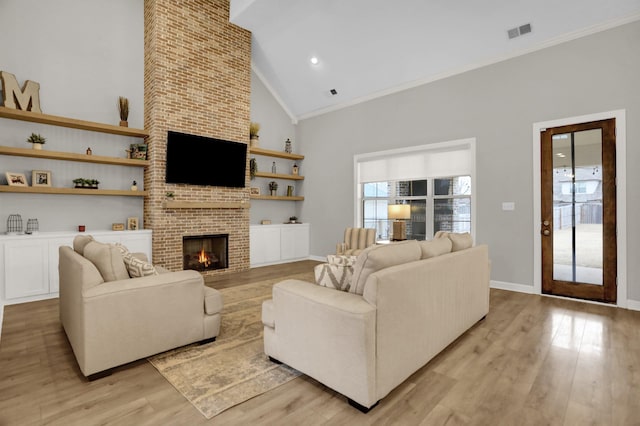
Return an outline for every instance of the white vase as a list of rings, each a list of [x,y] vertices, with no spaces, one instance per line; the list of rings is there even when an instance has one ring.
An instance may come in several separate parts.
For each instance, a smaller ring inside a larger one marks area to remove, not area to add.
[[[42,149],[42,144],[38,143],[32,143],[33,149],[40,150]]]

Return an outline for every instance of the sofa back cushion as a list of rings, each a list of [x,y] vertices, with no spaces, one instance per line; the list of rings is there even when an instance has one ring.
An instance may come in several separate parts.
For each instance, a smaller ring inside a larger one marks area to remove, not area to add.
[[[127,279],[130,278],[124,263],[120,250],[114,245],[102,243],[95,241],[89,241],[84,247],[84,257],[91,261],[96,267],[102,276],[105,282]]]
[[[443,231],[439,231],[434,235],[434,239],[447,238],[451,240],[452,244],[452,252],[458,251],[470,248],[473,246],[473,239],[470,233],[452,233]]]
[[[349,292],[363,295],[365,284],[369,275],[379,270],[404,263],[415,261],[420,259],[422,253],[418,241],[412,240],[408,241],[374,246],[368,248],[358,255],[355,265]]]
[[[94,241],[94,238],[90,235],[78,235],[74,238],[73,243],[73,248],[75,252],[83,256],[84,256],[84,249],[87,244],[92,241]]]
[[[428,241],[420,241],[419,243],[421,250],[421,259],[427,259],[451,252],[452,250],[452,241],[448,238],[439,238]]]

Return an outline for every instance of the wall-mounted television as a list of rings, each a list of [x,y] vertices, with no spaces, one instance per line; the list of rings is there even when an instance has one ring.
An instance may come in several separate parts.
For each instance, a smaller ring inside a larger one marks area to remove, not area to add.
[[[176,132],[168,130],[166,161],[166,183],[234,187],[245,188],[247,145],[242,143]]]

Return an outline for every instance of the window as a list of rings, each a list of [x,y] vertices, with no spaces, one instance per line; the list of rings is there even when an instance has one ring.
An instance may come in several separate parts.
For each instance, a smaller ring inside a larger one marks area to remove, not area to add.
[[[387,209],[389,205],[398,203],[410,205],[410,217],[407,221],[407,239],[422,239],[431,238],[436,231],[443,230],[461,232],[469,231],[474,236],[475,222],[475,197],[472,192],[475,176],[475,138],[457,140],[354,155],[355,191],[354,222],[355,226],[376,228],[378,239],[389,239],[392,225],[388,217]]]
[[[471,179],[469,175],[443,178],[377,182],[363,184],[362,203],[362,222],[364,227],[375,228],[378,239],[389,239],[392,226],[392,220],[388,219],[387,208],[389,204],[410,204],[411,217],[407,222],[407,239],[423,240],[432,237],[434,233],[440,230],[454,232],[471,232]]]

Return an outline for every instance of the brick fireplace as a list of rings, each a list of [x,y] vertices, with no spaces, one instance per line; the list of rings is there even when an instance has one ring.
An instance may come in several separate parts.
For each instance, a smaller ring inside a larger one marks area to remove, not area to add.
[[[228,22],[229,6],[228,0],[197,0],[186,2],[178,2],[171,0],[145,0],[145,127],[151,133],[147,140],[150,165],[145,172],[144,184],[149,193],[144,202],[144,225],[153,230],[153,262],[172,270],[183,270],[183,238],[199,235],[228,235],[228,266],[223,269],[206,269],[202,274],[210,275],[249,269],[249,210],[239,205],[249,205],[249,170],[247,166],[246,188],[233,188],[165,183],[165,162],[168,130],[238,142],[248,143],[250,115],[250,90],[251,36],[249,32]],[[211,157],[211,167],[224,160]],[[173,199],[166,198],[167,192],[173,192]]]

